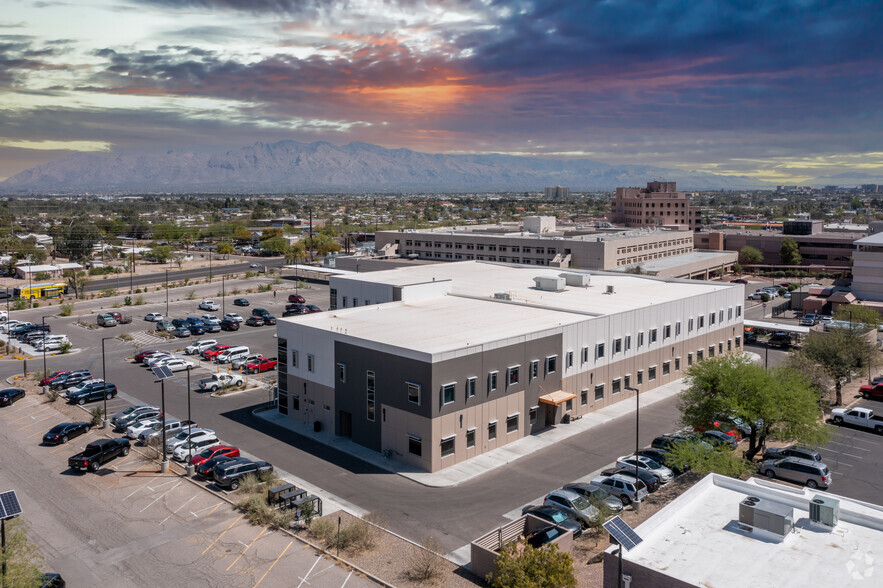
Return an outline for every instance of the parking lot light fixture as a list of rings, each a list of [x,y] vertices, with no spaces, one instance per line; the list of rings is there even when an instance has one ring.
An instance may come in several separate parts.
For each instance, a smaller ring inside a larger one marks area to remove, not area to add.
[[[640,449],[639,432],[639,388],[631,387],[624,388],[628,391],[634,392],[636,400],[636,428],[635,437],[636,441],[635,452],[635,485],[636,493],[635,497],[636,499],[633,504],[636,511],[640,509],[640,503],[637,499],[637,484],[639,481],[639,464],[640,462],[638,454]]]
[[[112,337],[103,337],[101,341],[102,353],[102,378],[105,384],[107,383],[106,374],[105,340],[115,339]],[[104,410],[102,428],[107,428],[107,396],[105,393],[103,403],[104,401]]]
[[[187,397],[188,419],[188,433],[189,437],[192,437],[192,427],[191,404],[191,370],[192,366],[188,365],[186,370],[187,372]],[[192,468],[192,445],[189,450],[190,458],[188,461],[188,468]]]
[[[44,334],[43,354],[43,378],[48,378],[47,365],[47,358],[46,354],[47,340]],[[47,315],[41,318],[41,324],[46,324]],[[43,393],[45,394],[47,390],[47,386],[43,386]]]

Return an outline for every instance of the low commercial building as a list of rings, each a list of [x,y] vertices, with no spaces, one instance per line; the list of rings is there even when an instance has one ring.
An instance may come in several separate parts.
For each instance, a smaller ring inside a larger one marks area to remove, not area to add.
[[[634,530],[641,542],[623,554],[623,584],[619,584],[617,546],[607,548],[604,559],[604,588],[615,588],[622,585],[637,587],[674,588],[718,586],[773,586],[781,588],[815,585],[843,588],[868,586],[876,583],[878,562],[883,558],[883,508],[826,492],[800,490],[764,480],[741,481],[711,473]]]
[[[860,299],[871,301],[883,301],[883,233],[877,232],[871,235],[855,241],[856,250],[853,254],[853,272],[852,293]]]
[[[334,433],[427,471],[436,471],[514,441],[679,378],[694,361],[742,349],[744,287],[738,284],[655,278],[625,274],[550,271],[474,261],[420,266],[400,270],[331,276],[329,312],[279,320],[277,328],[279,351],[279,411],[293,419]]]

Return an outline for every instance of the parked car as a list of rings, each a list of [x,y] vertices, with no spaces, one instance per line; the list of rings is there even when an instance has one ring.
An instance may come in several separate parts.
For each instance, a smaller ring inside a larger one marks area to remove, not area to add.
[[[166,320],[161,320],[156,322],[155,326],[155,330],[159,332],[166,331],[171,331],[175,329],[175,328],[171,322]]]
[[[199,354],[204,350],[209,348],[218,344],[218,341],[214,339],[203,339],[192,342],[185,349],[185,353],[189,355]]]
[[[265,472],[273,471],[273,466],[267,462],[263,461],[253,461],[242,458],[236,458],[235,460],[221,464],[213,470],[213,477],[215,484],[223,488],[227,488],[234,491],[238,489],[242,477],[249,474],[253,474],[258,475]]]
[[[98,378],[90,378],[82,381],[65,389],[61,396],[66,398],[73,394],[79,393],[81,391],[91,384],[103,382],[105,380]]]
[[[214,469],[221,464],[233,461],[238,457],[223,455],[217,455],[195,466],[195,473],[199,476],[203,478],[211,479]],[[218,447],[208,449],[211,450],[219,449]]]
[[[873,430],[879,434],[883,434],[883,417],[876,415],[873,410],[861,407],[856,407],[849,409],[840,408],[831,410],[831,416],[834,423],[838,425],[849,424],[857,426],[861,428]]]
[[[263,318],[255,316],[250,316],[244,323],[249,326],[256,327],[264,326],[264,322]]]
[[[732,450],[736,449],[739,443],[739,439],[717,430],[704,431],[699,438],[717,448],[726,448]]]
[[[240,323],[234,319],[226,319],[226,318],[220,322],[220,326],[221,330],[228,331],[235,331],[240,329]]]
[[[194,324],[189,327],[190,334],[196,336],[205,335],[206,331],[204,324]]]
[[[693,428],[697,431],[707,431],[705,430],[718,431],[724,433],[729,436],[734,437],[737,441],[741,441],[742,435],[738,429],[731,425],[721,421],[712,421],[704,425],[699,425]]]
[[[883,383],[878,382],[871,385],[864,385],[860,387],[859,391],[864,399],[883,400]]]
[[[264,325],[276,325],[277,321],[275,317],[271,315],[267,314],[262,317],[264,322]]]
[[[770,337],[767,343],[768,346],[772,347],[776,347],[786,349],[792,346],[793,342],[792,338],[790,334],[785,332],[774,332]]]
[[[147,405],[134,405],[129,407],[128,407],[122,411],[116,413],[111,417],[110,421],[112,425],[116,426],[118,422],[125,418],[129,416],[134,412],[141,410],[151,409],[157,407],[151,407]],[[125,430],[125,426],[124,428],[121,430]]]
[[[761,463],[759,469],[761,474],[771,479],[777,478],[805,485],[810,488],[828,488],[832,482],[832,478],[827,466],[821,462],[791,457],[787,457],[779,460],[766,460]]]
[[[747,297],[748,300],[762,300],[762,293],[758,292],[750,293]]]
[[[698,442],[700,446],[708,450],[712,450],[712,446],[707,442],[694,435],[684,434],[679,433],[674,435],[662,435],[654,439],[651,445],[652,448],[657,449],[669,450],[677,444],[681,443]]]
[[[49,375],[43,378],[39,382],[39,386],[48,386],[59,378],[72,372],[69,370],[64,371],[56,371]]]
[[[0,324],[0,333],[7,333],[14,328],[19,325],[24,324],[31,324],[31,323],[14,320],[8,320]]]
[[[636,471],[634,467],[629,468],[618,468],[613,471],[612,474],[623,476],[634,480],[637,473],[637,479],[644,483],[649,493],[655,493],[661,486],[659,479],[652,473],[646,470],[640,468]]]
[[[308,314],[308,313],[304,307],[303,312],[299,309],[288,309],[283,312],[283,318],[286,317],[295,316],[303,314]]]
[[[45,339],[42,339],[32,343],[33,346],[36,352],[51,351],[56,351],[61,349],[61,347],[69,342],[65,339],[57,338],[49,338]]]
[[[218,319],[214,320],[206,320],[204,329],[206,333],[216,333],[222,331],[221,325],[221,321]]]
[[[600,515],[598,508],[593,505],[582,495],[570,490],[560,489],[551,491],[544,499],[544,504],[556,506],[566,511],[574,518],[580,522],[583,527],[587,527],[596,521]]]
[[[233,304],[236,306],[246,307],[250,306],[250,302],[247,299],[243,298],[238,298],[233,300]]]
[[[221,319],[215,315],[211,314],[204,314],[200,316],[200,320],[202,320],[205,324],[209,321],[216,321],[220,322]]]
[[[276,369],[278,363],[277,358],[273,357],[274,358],[261,358],[246,364],[244,371],[247,373],[257,373],[269,371]]]
[[[801,326],[812,326],[816,325],[819,321],[817,315],[813,314],[806,314],[801,318],[800,323]]]
[[[237,322],[240,323],[244,322],[244,320],[242,316],[237,313],[228,313],[224,315],[224,319],[232,320]]]
[[[167,368],[173,372],[184,371],[191,369],[196,366],[195,362],[181,358],[174,358],[162,364]]]
[[[162,410],[156,407],[147,406],[145,407],[140,407],[116,421],[115,428],[123,433],[129,426],[138,421],[162,416]]]
[[[97,324],[102,327],[112,327],[118,324],[116,320],[111,313],[104,313],[97,316]]]
[[[241,376],[234,374],[217,373],[219,374],[213,374],[209,377],[199,381],[199,389],[208,390],[213,392],[225,387],[236,386],[244,387],[245,381]]]
[[[68,459],[68,466],[72,469],[85,469],[93,473],[98,471],[101,465],[108,462],[118,456],[125,456],[129,454],[130,447],[130,443],[128,439],[102,439],[88,444],[83,452],[76,454]]]
[[[567,532],[567,530],[560,526],[549,525],[549,526],[534,530],[530,532],[525,536],[525,540],[531,547],[539,549],[543,546],[552,542]]]
[[[572,516],[569,512],[562,508],[554,505],[533,505],[522,508],[522,515],[530,514],[573,533],[573,538],[578,538],[582,532],[582,526],[580,522]]]
[[[213,311],[217,311],[221,308],[217,303],[212,300],[203,300],[197,307],[202,310]]]
[[[165,428],[165,438],[167,439],[177,434],[183,430],[190,430],[198,427],[196,422],[188,420],[181,421],[177,419],[166,419]],[[161,419],[156,419],[157,422],[151,427],[140,432],[138,436],[138,441],[144,444],[155,438],[161,438],[163,435],[163,428]]]
[[[638,452],[638,455],[646,456],[667,467],[673,472],[675,476],[680,475],[686,471],[674,465],[672,454],[665,450],[659,449],[654,449],[643,449]]]
[[[149,367],[153,367],[162,362],[166,360],[170,359],[174,357],[172,353],[168,352],[159,352],[148,357],[144,360],[144,364]]]
[[[318,313],[323,311],[316,305],[308,304],[310,305],[306,305],[306,307],[308,311],[308,313]]]
[[[175,448],[179,447],[188,441],[201,439],[207,437],[214,437],[215,433],[214,430],[205,428],[195,428],[191,430],[188,429],[180,431],[177,435],[167,441],[166,448],[167,452],[173,452]]]
[[[251,316],[263,317],[266,314],[270,314],[268,310],[267,310],[263,308],[257,307],[253,309],[252,310]]]
[[[189,324],[187,320],[178,318],[171,320],[172,324],[175,328],[180,327],[187,327]]]
[[[65,444],[70,440],[82,435],[89,433],[91,429],[91,424],[84,422],[69,422],[59,424],[53,427],[43,436],[42,440],[44,444],[51,445]]]
[[[748,280],[744,279],[734,279],[736,280],[732,280],[731,283],[742,284],[748,284]]]
[[[68,402],[82,405],[86,403],[103,399],[111,399],[117,396],[118,393],[117,388],[114,384],[106,382],[99,382],[90,384],[80,391],[74,394],[68,394]]]
[[[659,482],[664,484],[673,480],[674,476],[672,470],[645,456],[637,455],[639,456],[632,455],[619,457],[616,462],[616,466],[625,469],[637,467],[640,469],[645,470],[656,476]]]
[[[239,457],[240,453],[239,449],[233,446],[227,445],[219,445],[213,447],[204,449],[194,456],[193,457],[190,463],[195,466],[196,466],[218,456]]]
[[[610,494],[619,498],[625,507],[634,502],[639,502],[648,496],[646,485],[639,481],[618,475],[611,475],[598,477],[592,480],[591,483],[602,488]]]
[[[306,302],[305,298],[302,296],[298,294],[289,294],[288,298],[288,302],[292,303],[296,303],[305,304]]]
[[[125,435],[129,438],[134,440],[138,439],[141,434],[148,431],[152,431],[155,426],[162,427],[162,422],[160,418],[151,418],[136,422],[126,428]]]
[[[200,354],[202,358],[208,360],[212,360],[221,352],[230,348],[230,346],[225,344],[215,344],[201,351]]]
[[[145,315],[144,320],[147,321],[152,322],[156,322],[164,320],[164,316],[160,313],[149,313]]]
[[[75,385],[92,378],[90,370],[76,370],[64,376],[61,376],[50,383],[50,389],[57,389],[68,388]]]
[[[191,332],[189,328],[184,326],[182,326],[174,329],[171,333],[176,337],[181,338],[185,338],[190,336]]]
[[[26,394],[25,389],[13,388],[9,388],[0,390],[0,406],[10,406],[19,400],[25,398]]]
[[[757,334],[752,327],[745,327],[743,330],[743,339],[745,344],[750,344],[755,343],[759,340]]]
[[[231,362],[231,368],[237,371],[249,364],[265,358],[262,354],[253,354],[245,357],[237,359]]]
[[[623,504],[620,499],[612,495],[599,486],[588,483],[571,483],[563,486],[563,489],[572,491],[582,495],[591,503],[597,507],[601,506],[613,512],[620,512],[623,508]]]
[[[796,445],[790,445],[782,448],[769,448],[764,450],[763,455],[764,460],[771,460],[781,459],[787,457],[793,457],[821,462],[822,460],[821,454],[817,451],[807,447]]]
[[[135,355],[133,359],[137,363],[143,363],[144,359],[155,353],[161,352],[158,350],[152,349],[154,350],[144,350]]]
[[[172,459],[184,462],[189,463],[191,456],[195,455],[204,449],[218,446],[221,442],[214,435],[196,438],[193,438],[176,447],[172,453]]]

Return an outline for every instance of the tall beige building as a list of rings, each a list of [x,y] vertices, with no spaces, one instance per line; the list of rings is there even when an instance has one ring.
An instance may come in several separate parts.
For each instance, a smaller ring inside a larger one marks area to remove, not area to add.
[[[611,222],[623,224],[629,227],[640,227],[653,226],[697,230],[701,229],[701,211],[699,207],[691,206],[689,199],[685,193],[677,191],[675,182],[657,182],[648,182],[646,188],[629,187],[617,188],[615,196],[611,203],[611,211],[608,216]]]

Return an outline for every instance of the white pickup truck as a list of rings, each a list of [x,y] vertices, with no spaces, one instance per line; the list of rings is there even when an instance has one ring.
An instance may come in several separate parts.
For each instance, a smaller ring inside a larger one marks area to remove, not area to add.
[[[221,308],[217,303],[212,300],[206,300],[202,301],[198,306],[199,310],[213,311],[217,311]]]
[[[845,424],[849,424],[863,428],[873,430],[879,434],[883,434],[883,417],[876,416],[873,410],[867,408],[857,407],[849,409],[833,409],[831,415],[833,422],[838,425]]]
[[[210,390],[213,392],[221,388],[235,386],[244,386],[245,381],[242,376],[235,374],[217,373],[219,374],[214,374],[210,377],[199,381],[199,388],[205,390]]]

